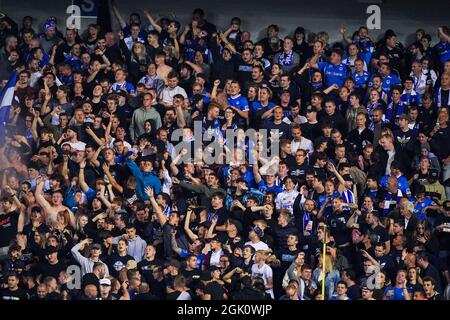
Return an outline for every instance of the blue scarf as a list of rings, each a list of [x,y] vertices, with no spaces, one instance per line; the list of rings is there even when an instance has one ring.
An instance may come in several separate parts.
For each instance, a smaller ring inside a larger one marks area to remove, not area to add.
[[[290,52],[286,53],[284,52],[280,54],[279,59],[279,63],[283,66],[289,66],[293,64],[293,51],[291,50]]]

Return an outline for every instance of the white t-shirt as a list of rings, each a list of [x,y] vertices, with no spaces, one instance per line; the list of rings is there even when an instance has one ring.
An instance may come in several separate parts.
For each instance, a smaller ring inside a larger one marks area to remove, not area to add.
[[[222,255],[222,250],[221,250],[217,252],[212,251],[211,254],[210,262],[210,266],[215,266],[220,267],[220,258]]]
[[[70,142],[66,142],[61,145],[68,144],[72,147],[71,148],[77,151],[84,151],[86,146],[86,143],[79,141],[75,143]]]
[[[295,200],[299,193],[295,190],[294,190],[290,192],[284,191],[278,194],[275,201],[276,207],[276,209],[285,209],[289,210],[292,215],[293,213],[293,207]]]
[[[182,87],[178,86],[174,88],[173,89],[168,87],[164,88],[162,92],[161,93],[160,98],[163,102],[168,104],[171,105],[173,104],[173,98],[176,94],[180,94],[185,98],[187,98],[187,95],[185,91]]]
[[[252,277],[260,277],[264,280],[264,285],[267,285],[269,278],[273,278],[273,273],[272,269],[269,265],[265,264],[263,265],[261,269],[258,266],[258,264],[254,263],[251,269],[252,275]],[[274,296],[273,289],[267,289],[266,291],[274,300]]]
[[[291,141],[291,145],[292,155],[296,156],[295,155],[297,151],[297,150],[301,149],[305,150],[309,153],[313,153],[314,151],[314,149],[312,141],[304,137],[303,136],[299,142],[297,142],[294,140]]]

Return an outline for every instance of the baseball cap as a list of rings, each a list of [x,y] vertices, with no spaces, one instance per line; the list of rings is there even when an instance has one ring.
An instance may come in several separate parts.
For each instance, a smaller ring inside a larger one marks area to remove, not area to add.
[[[206,80],[206,75],[203,73],[198,73],[197,75],[196,73],[196,78],[201,78],[205,80]]]
[[[216,236],[212,238],[211,241],[217,241],[222,243],[222,239],[221,241],[220,237]]]
[[[343,175],[342,177],[344,180],[345,181],[353,181],[353,177],[349,174],[345,174],[347,175]]]
[[[117,95],[120,96],[127,98],[128,96],[127,92],[126,92],[122,90],[119,91],[114,93]]]
[[[94,243],[91,248],[91,250],[98,249],[96,250],[101,250],[101,245],[97,243]]]
[[[68,129],[69,130],[73,131],[77,133],[79,132],[79,128],[77,126],[71,125],[73,126],[69,126]]]
[[[306,109],[307,114],[309,112],[317,112],[317,111],[316,107],[315,107],[311,105],[309,105]]]
[[[409,115],[405,114],[401,114],[399,118],[401,120],[407,120],[409,123],[411,120],[410,118]]]
[[[101,279],[99,280],[99,284],[102,285],[111,286],[111,280],[106,278]]]
[[[46,31],[52,28],[55,28],[56,27],[54,23],[52,21],[48,21],[44,24],[43,29]]]
[[[374,289],[370,288],[366,285],[365,285],[360,288],[363,290],[374,291]]]

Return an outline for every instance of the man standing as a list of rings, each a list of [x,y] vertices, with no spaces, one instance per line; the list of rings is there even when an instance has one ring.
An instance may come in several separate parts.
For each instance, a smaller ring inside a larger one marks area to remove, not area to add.
[[[326,87],[329,87],[336,83],[340,89],[343,86],[346,79],[350,74],[350,70],[347,65],[343,64],[341,61],[342,57],[342,53],[337,50],[333,50],[331,54],[330,62],[317,62],[320,57],[319,55],[315,55],[310,62],[311,67],[318,69],[324,73],[325,77]]]
[[[151,129],[158,130],[162,125],[161,117],[159,113],[153,108],[152,104],[154,96],[149,92],[143,95],[142,100],[142,107],[136,109],[133,113],[132,119],[129,130],[130,132],[131,138],[134,142],[141,135],[146,132],[144,128],[146,120],[152,120],[155,127]]]

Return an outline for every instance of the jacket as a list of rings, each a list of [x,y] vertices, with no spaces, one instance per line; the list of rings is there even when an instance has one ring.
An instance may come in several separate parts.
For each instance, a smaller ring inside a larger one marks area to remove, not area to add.
[[[159,179],[154,172],[145,172],[140,169],[134,161],[127,158],[126,163],[130,170],[133,176],[135,176],[137,180],[136,192],[139,198],[143,200],[149,200],[148,196],[145,192],[145,188],[149,187],[153,188],[155,196],[159,193],[161,189],[161,183]]]
[[[81,268],[81,276],[85,275],[87,273],[92,273],[93,271],[93,267],[95,262],[90,258],[87,258],[83,256],[80,252],[81,245],[79,242],[78,244],[74,246],[71,250],[71,252],[75,260],[80,264]],[[99,260],[99,262],[103,264],[105,268],[105,276],[109,276],[109,270],[107,265],[103,262]]]

